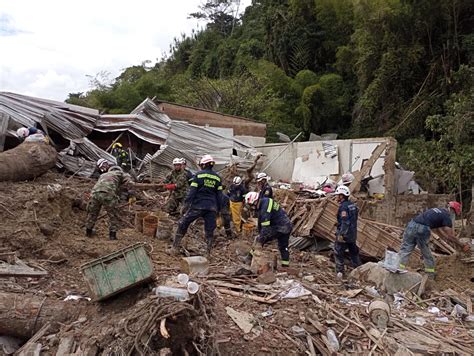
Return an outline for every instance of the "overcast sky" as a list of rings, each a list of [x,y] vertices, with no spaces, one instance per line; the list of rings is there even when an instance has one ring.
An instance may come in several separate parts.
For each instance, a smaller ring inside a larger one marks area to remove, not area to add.
[[[156,62],[163,52],[167,52],[174,37],[179,37],[182,32],[188,33],[204,24],[187,18],[189,13],[197,11],[200,0],[170,0],[166,1],[150,0],[84,0],[80,1],[58,0],[0,0],[0,91],[8,91],[62,101],[66,99],[69,93],[87,91],[89,84],[88,74],[94,76],[101,71],[109,71],[113,79],[126,67],[140,64],[147,59]],[[242,0],[242,9],[252,0]]]

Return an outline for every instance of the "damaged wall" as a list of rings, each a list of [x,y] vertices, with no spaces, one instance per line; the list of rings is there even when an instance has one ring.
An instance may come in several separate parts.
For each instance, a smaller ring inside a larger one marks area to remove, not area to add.
[[[363,161],[369,159],[374,148],[379,144],[389,140],[389,138],[367,138],[365,139],[341,140],[319,141],[299,142],[291,144],[289,148],[276,160],[272,164],[266,171],[273,179],[280,179],[286,181],[291,181],[297,158],[311,155],[324,156],[323,142],[338,146],[338,151],[339,171],[335,174],[342,174],[348,171],[359,169]],[[284,149],[289,144],[285,143],[269,144],[255,147],[264,154],[263,167]],[[374,166],[374,170],[379,174],[384,161],[384,155],[383,153]],[[325,175],[326,172],[320,171],[317,176]]]
[[[394,197],[394,202],[382,200],[365,201],[362,208],[361,217],[372,220],[398,226],[403,227],[415,216],[428,208],[441,207],[446,206],[447,202],[454,199],[451,195],[435,194],[420,194],[418,195],[398,195]]]

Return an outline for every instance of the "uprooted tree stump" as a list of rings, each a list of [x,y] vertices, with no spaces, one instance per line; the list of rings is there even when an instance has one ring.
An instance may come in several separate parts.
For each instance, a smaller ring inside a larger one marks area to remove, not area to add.
[[[25,142],[14,148],[1,153],[0,154],[0,181],[19,181],[32,179],[43,174],[50,169],[54,167],[56,163],[57,153],[53,147],[43,142]]]

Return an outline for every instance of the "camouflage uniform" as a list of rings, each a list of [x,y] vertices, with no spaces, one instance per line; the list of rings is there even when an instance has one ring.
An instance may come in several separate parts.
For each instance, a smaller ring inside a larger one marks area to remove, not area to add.
[[[175,214],[179,213],[180,206],[181,206],[186,196],[188,188],[188,181],[186,173],[184,170],[176,171],[178,170],[174,170],[169,173],[164,182],[164,183],[169,184],[175,184],[176,188],[172,191],[169,198],[164,207],[165,211],[170,214]]]
[[[88,213],[86,223],[86,229],[91,229],[94,227],[102,206],[103,206],[107,213],[109,218],[109,231],[116,232],[119,228],[119,212],[117,208],[120,200],[119,196],[121,192],[122,188],[126,188],[131,183],[131,179],[129,175],[119,170],[114,170],[105,173],[100,176],[98,181],[92,189],[91,199],[88,204],[87,209]]]

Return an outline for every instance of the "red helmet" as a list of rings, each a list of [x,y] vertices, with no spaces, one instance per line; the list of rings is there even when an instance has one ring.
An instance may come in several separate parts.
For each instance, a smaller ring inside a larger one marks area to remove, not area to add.
[[[456,201],[450,201],[448,204],[448,206],[454,210],[456,214],[456,215],[460,215],[461,213],[462,208],[462,204]]]

